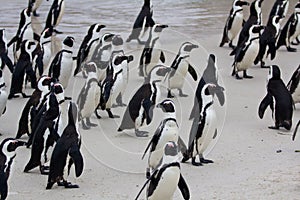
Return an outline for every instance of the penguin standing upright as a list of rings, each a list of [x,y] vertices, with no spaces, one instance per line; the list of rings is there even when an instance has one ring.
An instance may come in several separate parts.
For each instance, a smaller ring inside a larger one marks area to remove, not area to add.
[[[79,121],[81,121],[83,130],[86,130],[91,128],[97,126],[97,124],[91,123],[90,118],[91,116],[94,112],[100,100],[100,88],[99,83],[97,77],[97,68],[95,63],[91,62],[87,64],[84,67],[87,73],[87,78],[85,84],[81,90],[81,91],[78,97],[77,102],[79,113]]]
[[[265,59],[270,53],[270,59],[272,60],[275,58],[276,54],[276,41],[280,31],[280,20],[281,18],[277,15],[270,17],[269,21],[268,21],[267,25],[264,29],[264,30],[259,39],[259,52],[254,62],[254,64],[257,64],[259,60],[262,68],[268,68],[268,66],[265,66],[264,58]]]
[[[249,6],[249,3],[245,1],[238,0],[234,0],[233,4],[228,17],[224,28],[222,40],[219,46],[221,47],[225,45],[224,44],[229,42],[229,47],[234,48],[233,41],[236,37],[242,28],[244,21],[243,5],[244,6]]]
[[[153,27],[155,24],[155,23],[152,17],[153,16],[153,12],[152,8],[153,8],[151,1],[152,0],[144,0],[144,4],[134,23],[133,28],[131,33],[126,41],[126,42],[130,42],[132,40],[136,39],[140,44],[144,44],[144,42],[140,39],[143,34],[145,33],[147,28],[149,27]]]
[[[250,79],[254,77],[247,75],[247,74],[246,70],[250,67],[251,67],[257,56],[259,52],[259,40],[260,32],[263,28],[263,26],[257,25],[252,25],[250,29],[249,30],[249,36],[247,40],[243,42],[240,46],[235,49],[237,49],[232,67],[233,67],[232,76],[236,76],[236,79],[242,79],[238,74],[239,71],[243,71],[243,78],[247,78]]]
[[[194,118],[189,137],[188,149],[181,162],[186,162],[190,158],[192,158],[192,164],[196,166],[200,166],[204,163],[213,163],[213,161],[205,159],[203,154],[208,147],[211,143],[217,136],[217,116],[214,107],[214,103],[213,96],[216,90],[216,84],[208,83],[204,85],[201,91],[202,105],[199,109],[200,113],[199,111]],[[196,162],[197,154],[199,157],[199,163]]]
[[[137,200],[139,196],[147,184],[148,184],[146,196],[147,200],[172,200],[177,187],[180,189],[182,195],[185,200],[190,200],[190,194],[188,186],[183,177],[181,173],[180,167],[180,163],[178,161],[178,147],[176,143],[172,141],[165,143],[164,147],[162,162],[159,168],[154,171],[151,176],[146,182],[135,199]]]
[[[13,160],[16,156],[16,149],[21,146],[23,146],[27,143],[11,138],[6,138],[1,142],[0,147],[0,198],[1,200],[5,200],[7,198],[8,192],[8,180],[10,173]]]
[[[61,20],[63,15],[64,15],[65,5],[65,1],[63,0],[53,0],[53,2],[47,16],[46,20],[45,29],[48,28],[53,28],[53,31],[58,34],[59,34],[63,33],[55,29],[57,27]]]
[[[139,69],[139,76],[144,76],[142,77],[146,78],[153,67],[158,64],[160,60],[163,64],[165,61],[165,56],[160,46],[159,38],[161,33],[163,29],[168,27],[168,25],[155,24],[151,29],[147,40],[145,46],[143,50],[140,58]]]
[[[287,12],[288,10],[289,4],[289,0],[276,0],[274,3],[269,15],[269,20],[270,20],[272,16],[277,15],[279,16],[281,20],[286,17]]]
[[[0,29],[0,55],[1,65],[0,65],[2,72],[6,64],[10,71],[12,74],[14,69],[14,68],[13,64],[11,60],[8,56],[8,52],[7,41],[5,35],[5,29]]]
[[[277,42],[277,49],[282,46],[286,46],[288,52],[295,52],[298,50],[295,48],[291,47],[291,43],[300,35],[300,2],[298,2],[295,6],[294,12],[293,13],[288,20],[284,26],[280,33],[279,38]]]
[[[58,52],[52,61],[52,62],[49,68],[49,72],[48,75],[53,78],[54,78],[61,83],[65,90],[67,88],[69,81],[70,77],[71,77],[73,69],[73,50],[75,38],[68,36],[64,39],[63,43],[63,47],[62,50]]]
[[[32,67],[32,53],[36,47],[36,43],[32,41],[28,40],[26,40],[22,42],[21,49],[21,53],[18,61],[15,67],[12,77],[10,91],[8,98],[9,99],[18,97],[17,93],[21,93],[23,97],[24,98],[28,97],[23,91],[23,86],[25,74],[29,75],[32,85],[36,86],[36,77],[34,71]]]
[[[172,69],[168,76],[168,98],[172,98],[174,97],[171,93],[172,88],[173,89],[178,89],[180,98],[181,97],[186,97],[189,95],[183,94],[182,89],[185,79],[187,72],[189,72],[192,77],[196,82],[197,78],[197,73],[194,68],[186,59],[189,58],[190,54],[192,50],[199,47],[198,45],[193,44],[189,42],[184,42],[179,49],[178,53],[175,58],[171,65],[171,69]]]
[[[287,87],[289,91],[292,96],[294,104],[299,103],[300,103],[300,89],[299,85],[300,79],[300,64],[297,69],[294,72],[289,82],[288,81]]]
[[[215,88],[216,95],[221,106],[223,106],[225,102],[225,96],[224,91],[225,89],[221,86],[219,85],[218,80],[218,75],[216,65],[216,58],[214,54],[210,54],[209,57],[207,66],[203,73],[201,78],[199,82],[195,93],[194,104],[190,115],[189,120],[193,119],[197,114],[201,112],[198,110],[202,107],[203,101],[201,96],[201,92],[206,83],[211,83],[215,85],[216,85],[216,90]]]
[[[89,54],[90,54],[94,51],[92,49],[91,51],[91,46],[96,44],[99,39],[100,36],[99,33],[102,28],[105,28],[105,25],[101,25],[96,23],[90,26],[87,33],[82,42],[79,48],[77,56],[77,60],[76,67],[74,72],[74,76],[78,74],[81,70],[85,63],[85,61],[89,61],[90,60],[86,60]]]
[[[291,95],[284,83],[281,79],[281,74],[280,69],[277,65],[272,65],[269,70],[267,88],[267,94],[261,102],[259,106],[258,114],[261,119],[263,118],[265,110],[269,105],[272,111],[272,116],[273,118],[275,113],[275,126],[271,126],[268,128],[273,129],[279,129],[280,127],[284,127],[285,129],[290,130],[292,126],[293,106],[293,100]]]
[[[160,97],[160,88],[159,81],[160,83],[169,71],[170,73],[170,68],[162,65],[157,65],[152,69],[145,82],[135,93],[130,100],[125,112],[123,116],[121,124],[118,129],[119,132],[125,129],[135,129],[135,133],[137,137],[146,137],[148,136],[147,132],[137,130],[141,127],[147,124],[148,125],[151,123],[153,115],[153,108],[157,101]]]
[[[54,183],[56,183],[60,186],[64,186],[66,188],[78,188],[78,185],[74,185],[67,181],[67,176],[69,175],[72,164],[75,164],[75,173],[78,178],[82,173],[84,164],[82,155],[80,151],[81,142],[81,138],[77,126],[77,117],[78,113],[76,104],[71,102],[70,103],[68,109],[68,123],[61,136],[58,140],[53,151],[50,162],[50,169],[48,177],[48,181],[46,189],[51,189]]]

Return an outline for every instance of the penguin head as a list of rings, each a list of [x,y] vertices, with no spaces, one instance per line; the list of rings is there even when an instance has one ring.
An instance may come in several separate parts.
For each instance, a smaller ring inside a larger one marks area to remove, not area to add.
[[[203,104],[202,106],[204,106],[213,101],[213,98],[217,90],[217,86],[216,85],[211,83],[208,83],[204,85],[201,91],[201,96]]]
[[[54,93],[59,104],[63,103],[65,100],[64,90],[62,85],[58,82],[57,82],[53,84],[51,88],[51,92]]]
[[[280,68],[276,65],[271,65],[269,69],[268,77],[268,81],[271,80],[277,80],[281,79],[281,75]]]
[[[110,44],[111,43],[113,38],[115,34],[107,33],[106,33],[102,35],[101,40],[102,45],[108,44],[109,43]]]
[[[250,7],[250,15],[253,16],[257,16],[259,18],[260,13],[261,15],[261,7],[263,0],[256,0],[254,1],[253,1]]]
[[[64,39],[63,43],[65,46],[66,47],[73,48],[75,40],[74,37],[70,36],[68,36]]]
[[[88,31],[88,35],[92,36],[96,33],[98,33],[102,30],[100,29],[107,27],[105,25],[101,25],[101,24],[96,23],[92,25],[91,25]]]
[[[259,37],[261,30],[265,29],[264,28],[264,26],[258,25],[252,25],[249,30],[249,39],[256,38],[254,37]]]
[[[122,55],[123,56],[117,55],[113,58],[113,63],[112,63],[114,68],[118,68],[117,66],[125,64],[127,65],[129,62],[133,61],[133,56],[131,55],[128,56]]]
[[[121,35],[114,35],[112,39],[112,50],[115,51],[119,51],[123,50],[123,45],[124,43],[122,38]]]
[[[0,145],[1,149],[3,154],[7,156],[11,156],[10,157],[15,155],[15,151],[18,147],[23,146],[27,145],[26,144],[26,142],[22,141],[12,138],[7,138],[3,140]]]
[[[21,49],[26,52],[30,54],[34,51],[37,46],[37,44],[33,41],[29,40],[25,40],[22,42],[22,46]]]
[[[295,5],[295,9],[294,12],[298,14],[299,12],[300,14],[300,1]]]
[[[40,43],[47,42],[47,41],[51,41],[51,37],[53,34],[53,27],[49,27],[51,28],[46,28],[42,33],[40,39]]]
[[[191,43],[192,42],[186,42],[182,44],[179,50],[179,55],[184,55],[182,56],[186,55],[190,55],[189,54],[193,49],[198,48],[199,48],[199,46]]]
[[[53,83],[53,79],[51,77],[44,75],[40,77],[37,83],[37,87],[40,91],[45,92],[49,92],[50,90],[51,83]]]
[[[162,65],[156,65],[150,72],[146,78],[145,81],[145,83],[156,82],[161,82],[171,70],[171,67],[169,67]]]
[[[178,155],[178,147],[176,143],[172,141],[170,141],[166,143],[164,147],[164,155],[167,156],[174,156]]]
[[[84,65],[84,69],[88,75],[88,79],[92,78],[96,78],[97,76],[97,66],[95,62],[90,62]]]
[[[164,29],[168,27],[168,25],[156,24],[152,27],[153,34],[154,33],[161,33],[163,30]]]
[[[282,18],[278,15],[273,15],[275,16],[271,16],[270,20],[272,21],[270,23],[275,27],[279,25],[280,21]]]
[[[242,6],[249,6],[250,5],[249,2],[244,1],[240,0],[235,0],[233,4],[234,6],[232,7],[240,9]]]
[[[162,109],[163,112],[168,113],[174,113],[175,111],[175,105],[173,101],[169,99],[167,99],[163,101],[157,105],[157,107]]]

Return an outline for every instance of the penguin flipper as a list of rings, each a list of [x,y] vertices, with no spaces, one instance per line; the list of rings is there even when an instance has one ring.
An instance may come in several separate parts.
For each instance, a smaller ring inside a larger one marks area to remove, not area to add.
[[[259,106],[258,114],[261,119],[262,119],[265,111],[268,106],[270,105],[271,109],[273,106],[273,100],[272,96],[268,93],[262,101]]]
[[[275,58],[276,54],[276,45],[275,41],[273,41],[268,44],[269,47],[268,54],[271,54],[271,60],[273,60]]]
[[[160,56],[160,61],[163,63],[165,63],[165,56],[162,50]]]
[[[295,92],[293,91],[295,91],[298,84],[300,80],[300,64],[297,69],[293,74],[290,80],[287,85],[287,87],[291,94]]]
[[[74,161],[75,167],[75,173],[76,177],[78,177],[82,174],[83,170],[83,168],[84,164],[82,155],[79,148],[78,144],[73,144],[70,149],[69,152],[70,158],[71,156],[73,163]],[[71,165],[69,163],[68,167],[68,171],[70,171],[70,169]]]
[[[147,125],[151,123],[153,115],[153,106],[154,108],[152,101],[149,99],[145,99],[142,104],[142,105],[144,108],[146,116],[146,121]]]
[[[221,106],[223,106],[225,103],[225,101],[224,88],[220,86],[217,86],[217,88],[216,95]]]
[[[188,69],[188,71],[194,80],[195,81],[197,81],[197,73],[193,67],[189,64]]]
[[[189,200],[190,198],[190,193],[187,185],[182,175],[180,173],[179,183],[178,181],[178,186],[181,192],[183,197],[185,200]]]
[[[14,43],[18,41],[20,39],[16,36],[15,36],[7,43],[7,47],[9,47]]]
[[[299,120],[294,130],[294,132],[292,138],[293,142],[295,140],[296,134],[298,130],[298,128],[300,124],[300,120]]]
[[[146,148],[142,157],[142,159],[143,159],[146,153],[149,149],[151,146],[151,151],[154,151],[156,148],[161,132],[163,128],[163,124],[162,122],[156,130],[152,138],[148,144]]]

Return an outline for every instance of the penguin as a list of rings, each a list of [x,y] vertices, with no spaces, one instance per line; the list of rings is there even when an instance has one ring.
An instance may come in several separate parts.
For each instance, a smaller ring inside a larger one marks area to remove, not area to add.
[[[59,24],[64,14],[65,5],[65,1],[63,0],[53,0],[53,2],[47,16],[46,20],[45,29],[48,28],[53,28],[53,31],[58,34],[62,34],[62,32],[55,29]]]
[[[48,182],[46,188],[47,189],[51,189],[55,182],[59,186],[63,186],[66,188],[79,188],[79,186],[71,183],[67,181],[67,176],[69,175],[72,164],[76,165],[75,166],[75,174],[78,178],[82,173],[84,164],[83,157],[80,151],[81,141],[81,137],[76,126],[77,122],[77,115],[78,113],[76,104],[70,101],[68,111],[68,123],[61,136],[57,141],[52,154],[50,162],[50,166],[48,178]]]
[[[140,39],[142,36],[146,31],[148,27],[152,27],[156,24],[155,23],[152,17],[153,15],[153,8],[151,0],[144,0],[144,4],[134,23],[133,28],[131,33],[126,41],[126,42],[130,42],[132,40],[137,40],[139,44],[143,44],[146,43],[140,40],[142,39]]]
[[[109,118],[119,118],[119,116],[115,115],[111,112],[111,108],[114,101],[115,100],[116,100],[122,89],[124,84],[126,84],[123,76],[123,72],[124,68],[122,65],[126,65],[133,60],[133,56],[132,55],[128,56],[123,55],[123,56],[116,54],[118,55],[115,55],[112,61],[107,69],[107,74],[105,79],[101,84],[101,94],[100,101],[96,109],[95,108],[95,113],[98,118],[102,117],[97,113],[97,109],[101,108],[102,110],[106,110],[109,116]]]
[[[62,50],[57,53],[51,63],[49,70],[48,76],[54,78],[61,83],[64,89],[66,89],[68,85],[70,77],[71,77],[73,69],[73,50],[75,38],[71,36],[67,36],[64,40],[63,42],[63,46]]]
[[[284,129],[290,130],[292,126],[293,106],[293,100],[291,95],[284,83],[281,79],[281,75],[280,68],[276,65],[272,65],[269,70],[267,88],[267,94],[261,102],[259,106],[258,113],[259,117],[262,119],[264,115],[265,110],[269,105],[272,112],[272,118],[274,118],[274,113],[275,115],[275,126],[271,126],[268,128],[273,129],[278,129],[281,127],[286,128]]]
[[[210,54],[208,59],[208,63],[206,69],[205,69],[199,82],[196,90],[194,100],[194,104],[192,110],[190,114],[189,120],[193,119],[199,112],[199,108],[201,108],[203,103],[201,95],[201,92],[203,88],[207,83],[211,83],[215,85],[216,87],[215,91],[219,102],[222,107],[225,103],[225,93],[224,95],[225,88],[219,85],[218,80],[218,76],[216,64],[216,57],[214,54]]]
[[[229,47],[233,48],[234,50],[235,46],[233,45],[233,41],[236,37],[242,28],[243,24],[244,23],[245,23],[244,19],[243,6],[248,6],[250,5],[248,2],[239,0],[234,0],[233,4],[228,17],[226,21],[223,33],[222,40],[219,46],[223,48],[224,44],[229,42]]]
[[[160,86],[159,81],[160,83],[169,71],[170,73],[170,68],[163,65],[157,65],[152,69],[145,82],[135,93],[130,100],[128,105],[123,116],[122,121],[118,129],[118,133],[126,129],[135,129],[135,133],[137,137],[148,137],[148,132],[137,130],[141,127],[150,124],[152,120],[153,114],[153,109],[157,101],[160,97]]]
[[[139,69],[139,76],[146,78],[153,67],[158,64],[160,60],[163,64],[165,61],[165,56],[162,50],[161,49],[159,39],[161,33],[164,29],[168,27],[168,25],[155,24],[151,29],[147,40],[145,46],[143,50],[140,58]]]
[[[279,16],[281,20],[286,17],[286,15],[288,10],[289,4],[289,0],[276,0],[274,3],[269,15],[269,21],[272,17],[273,16],[277,15]]]
[[[38,15],[37,10],[39,8],[43,1],[44,0],[29,0],[29,5],[32,6],[32,12],[33,16],[38,17],[39,17],[39,13]],[[50,0],[46,0],[48,1]]]
[[[248,40],[250,31],[248,30],[254,25],[262,25],[262,12],[261,10],[262,4],[264,0],[256,0],[252,2],[250,6],[250,14],[241,31],[239,35],[239,36],[236,48],[234,48],[232,52],[230,54],[231,56],[236,54],[238,50],[238,49],[244,42]]]
[[[3,77],[2,70],[0,70],[0,118],[6,111],[6,107],[8,96],[7,91],[6,93],[5,86],[6,88],[5,83]]]
[[[270,17],[269,21],[268,21],[267,25],[264,29],[264,30],[259,39],[259,52],[254,62],[255,66],[260,60],[261,66],[261,68],[268,68],[268,66],[265,66],[264,58],[265,59],[270,53],[270,59],[272,60],[275,58],[276,54],[276,41],[280,31],[280,20],[281,18],[277,15]]]
[[[8,99],[10,99],[18,97],[17,93],[21,93],[24,99],[30,97],[24,93],[23,90],[23,85],[24,81],[25,73],[30,77],[31,84],[35,87],[36,87],[36,77],[34,71],[32,67],[32,53],[35,49],[36,48],[36,44],[34,41],[26,40],[22,42],[21,49],[21,53],[18,61],[13,72],[11,82],[10,93],[8,97]]]
[[[6,65],[11,73],[13,73],[14,67],[14,66],[11,60],[8,55],[7,39],[6,38],[5,33],[5,29],[0,29],[0,55],[1,65],[0,65],[2,72],[5,66]]]
[[[100,100],[101,91],[98,80],[97,79],[97,68],[95,63],[91,62],[87,63],[84,67],[86,71],[88,76],[85,83],[78,97],[77,102],[79,113],[79,121],[81,121],[83,130],[86,130],[96,126],[98,125],[93,123],[90,120],[91,115],[93,114]]]
[[[238,74],[239,71],[243,71],[243,78],[247,78],[250,79],[254,77],[252,76],[248,76],[246,70],[250,67],[251,67],[257,56],[259,52],[259,40],[260,32],[263,28],[263,26],[257,25],[253,25],[249,30],[249,35],[248,39],[241,44],[237,49],[232,67],[233,67],[232,76],[235,76],[237,80],[238,79],[242,79]]]
[[[176,143],[172,141],[165,143],[163,157],[161,166],[153,172],[151,176],[146,182],[135,199],[137,200],[143,190],[147,186],[146,199],[151,200],[159,200],[163,199],[166,200],[172,200],[177,187],[180,189],[182,195],[185,200],[190,200],[190,194],[188,186],[181,173],[180,163],[178,161],[178,147]]]
[[[180,98],[181,97],[185,97],[189,96],[187,95],[182,92],[182,88],[184,83],[187,72],[189,72],[192,77],[194,81],[197,81],[197,73],[193,66],[187,61],[187,57],[188,59],[192,50],[199,47],[198,45],[193,44],[189,42],[184,42],[179,49],[179,50],[176,56],[171,65],[171,69],[172,69],[168,76],[168,93],[167,97],[169,98],[173,98],[174,97],[171,93],[172,88],[173,89],[178,89]]]
[[[34,91],[29,99],[26,103],[22,111],[21,118],[20,116],[18,127],[16,138],[17,139],[21,138],[24,134],[30,135],[32,132],[31,127],[32,129],[32,125],[31,122],[34,121],[34,116],[32,116],[33,109],[34,110],[38,110],[38,109],[42,103],[43,105],[46,99],[46,98],[50,92],[50,84],[54,82],[52,78],[47,76],[42,76],[37,82],[37,87]]]
[[[288,52],[295,52],[298,50],[295,48],[291,47],[291,43],[300,35],[300,2],[298,2],[295,6],[294,12],[293,13],[288,20],[281,31],[279,38],[277,42],[277,49],[281,47],[282,46],[286,46]]]
[[[199,109],[200,112],[195,115],[190,132],[189,138],[188,149],[181,162],[185,162],[191,158],[192,158],[192,165],[197,166],[202,166],[202,164],[213,163],[213,161],[204,158],[204,153],[207,148],[217,136],[217,115],[214,106],[214,97],[216,89],[216,85],[210,83],[206,83],[203,87],[201,91],[202,105]],[[199,157],[200,162],[196,162],[197,154]]]
[[[92,45],[95,45],[99,39],[100,36],[99,33],[101,30],[107,26],[95,23],[89,27],[88,31],[83,40],[79,48],[77,55],[77,60],[76,67],[74,72],[74,76],[75,76],[81,71],[82,65],[83,67],[87,58],[90,53],[94,52],[95,51],[91,50]]]
[[[292,76],[287,85],[287,87],[289,91],[292,96],[294,104],[299,103],[300,103],[300,89],[299,85],[300,77],[300,64],[297,69],[294,72]]]
[[[16,150],[17,148],[25,145],[27,143],[11,138],[6,138],[1,142],[0,147],[0,196],[1,200],[5,200],[7,198],[8,194],[8,179],[10,174],[13,161],[16,156]]]

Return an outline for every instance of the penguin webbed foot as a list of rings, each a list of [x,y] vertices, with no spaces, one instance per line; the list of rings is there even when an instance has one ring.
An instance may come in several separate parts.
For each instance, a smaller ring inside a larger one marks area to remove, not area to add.
[[[202,163],[200,162],[196,162],[196,158],[194,156],[192,159],[192,165],[197,166],[202,166]]]
[[[267,128],[275,130],[279,130],[279,127],[277,126],[270,126]]]
[[[179,96],[182,97],[188,97],[188,95],[183,93],[182,90],[183,89],[178,89],[179,93]]]
[[[21,93],[23,98],[30,98],[32,96],[30,95],[26,95],[25,93]]]
[[[96,124],[91,122],[89,117],[87,118],[86,119],[86,125],[90,127],[95,127],[99,125]]]
[[[42,175],[49,175],[49,171],[50,167],[48,166],[40,166],[40,171]]]
[[[106,110],[108,114],[109,118],[119,118],[121,117],[117,115],[113,115],[113,114],[110,109],[106,109]]]
[[[215,163],[211,160],[205,159],[202,157],[201,159],[200,157],[200,162],[204,164]]]
[[[136,129],[135,132],[136,136],[139,137],[148,137],[148,132],[146,131],[140,131]]]
[[[167,97],[169,98],[173,98],[175,97],[171,94],[171,90],[168,90],[168,94]]]
[[[84,119],[82,119],[82,129],[85,130],[89,130],[91,127],[87,125],[84,121]]]
[[[50,190],[54,184],[54,182],[48,182],[46,188],[46,190]]]
[[[57,34],[63,34],[63,32],[56,30],[58,29],[53,29],[53,33],[54,32]]]
[[[297,52],[297,49],[296,48],[288,47],[287,46],[287,51],[290,52]]]
[[[243,78],[250,79],[254,78],[252,77],[254,76],[250,76],[246,74],[248,73],[245,71],[243,73]]]
[[[229,44],[229,47],[233,49],[237,48],[236,47],[236,46],[232,44],[232,40]]]
[[[99,115],[97,110],[99,109],[95,109],[95,111],[94,112],[97,118],[97,119],[101,119],[102,117]]]

